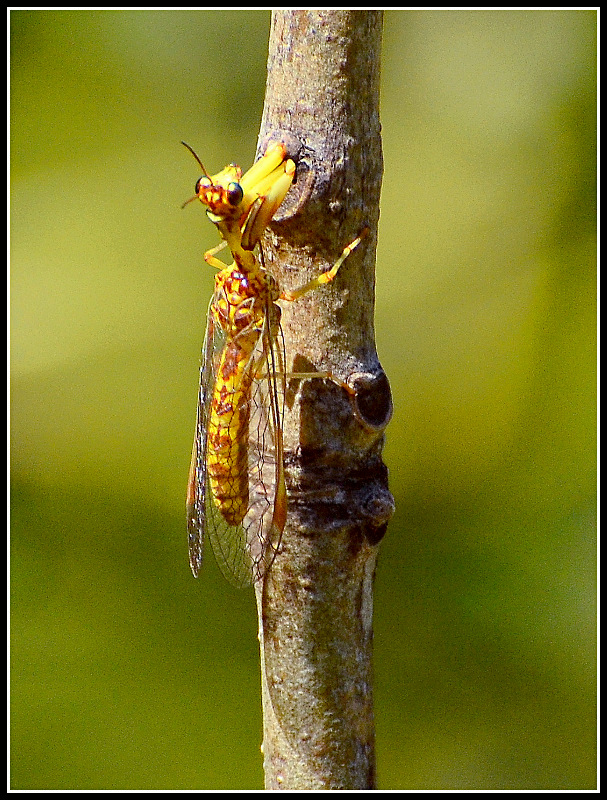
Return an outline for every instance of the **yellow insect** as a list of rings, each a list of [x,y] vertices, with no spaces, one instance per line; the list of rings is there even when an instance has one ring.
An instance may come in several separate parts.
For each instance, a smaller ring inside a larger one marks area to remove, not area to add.
[[[198,198],[207,208],[207,214],[222,235],[222,243],[204,254],[205,261],[219,270],[209,310],[200,376],[197,418],[187,494],[187,514],[190,567],[196,577],[202,564],[204,536],[208,535],[221,570],[228,579],[240,586],[261,579],[274,559],[286,521],[287,503],[283,459],[282,423],[285,381],[284,350],[277,299],[293,301],[315,288],[332,280],[348,254],[357,246],[367,229],[348,246],[332,268],[298,289],[280,292],[278,285],[255,256],[254,249],[285,196],[295,175],[295,166],[281,143],[270,144],[263,157],[243,176],[240,168],[232,163],[215,176],[209,176],[195,152],[187,145],[204,172],[190,201]],[[234,260],[230,266],[215,257],[227,245]]]

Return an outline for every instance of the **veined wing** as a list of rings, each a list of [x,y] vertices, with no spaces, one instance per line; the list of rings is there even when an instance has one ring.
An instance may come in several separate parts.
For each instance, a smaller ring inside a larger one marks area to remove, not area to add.
[[[225,344],[221,329],[217,330],[214,324],[210,306],[207,315],[207,327],[202,352],[196,423],[189,476],[186,502],[189,558],[190,566],[194,576],[198,576],[202,564],[206,521],[206,495],[207,491],[206,468],[207,435],[208,429],[208,415],[215,379],[217,354]]]
[[[243,522],[247,536],[247,545],[252,565],[254,581],[260,579],[270,567],[278,550],[287,515],[287,500],[284,473],[283,428],[284,404],[286,380],[284,342],[280,325],[280,308],[270,302],[266,315],[265,335],[260,341],[260,356],[258,360],[258,378],[254,385],[251,408],[249,463],[249,481],[250,503],[248,511]]]
[[[250,392],[240,400],[248,403],[249,429],[240,433],[247,437],[249,481],[249,493],[247,513],[239,525],[229,525],[216,508],[207,485],[206,507],[208,514],[207,532],[217,561],[224,576],[232,583],[240,587],[261,579],[273,561],[286,519],[286,494],[284,478],[282,431],[284,395],[284,349],[282,337],[277,328],[280,308],[269,302],[263,327],[246,369],[251,371]]]
[[[249,420],[245,429],[228,425],[229,435],[239,439],[239,446],[248,448],[248,457],[244,463],[248,473],[249,495],[246,499],[247,511],[242,522],[234,526],[224,518],[214,498],[208,475],[208,428],[211,403],[217,382],[217,372],[227,340],[224,332],[214,324],[210,313],[203,351],[196,431],[188,492],[188,528],[190,564],[195,576],[201,568],[204,537],[208,536],[221,571],[230,582],[238,586],[244,586],[261,578],[272,563],[286,519],[286,496],[283,467],[282,424],[284,396],[284,346],[278,322],[280,309],[269,302],[263,327],[244,371],[249,389],[243,392],[236,386],[231,396],[222,398],[222,403],[233,404],[233,420]]]

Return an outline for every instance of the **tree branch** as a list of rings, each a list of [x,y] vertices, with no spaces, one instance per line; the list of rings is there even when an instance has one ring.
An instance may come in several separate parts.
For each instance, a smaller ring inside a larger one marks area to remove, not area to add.
[[[375,787],[374,728],[372,694],[372,593],[377,547],[394,508],[381,455],[384,429],[391,415],[390,387],[376,355],[373,326],[375,249],[382,167],[379,113],[379,68],[382,16],[378,11],[276,11],[272,13],[266,99],[258,150],[272,140],[284,141],[297,164],[297,179],[263,244],[267,265],[284,289],[292,289],[329,268],[366,225],[372,231],[342,265],[334,282],[282,307],[288,369],[295,372],[327,371],[350,388],[348,392],[332,380],[289,380],[284,432],[289,514],[279,553],[269,573],[256,590],[260,623],[266,789],[362,789]]]

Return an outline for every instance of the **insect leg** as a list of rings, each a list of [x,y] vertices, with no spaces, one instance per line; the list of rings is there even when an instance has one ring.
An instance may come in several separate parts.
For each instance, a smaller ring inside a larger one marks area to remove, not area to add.
[[[221,270],[226,269],[226,264],[219,259],[215,258],[216,254],[227,247],[227,242],[223,239],[219,244],[204,253],[204,259],[209,265]]]
[[[365,227],[357,237],[344,248],[341,255],[332,267],[307,283],[300,287],[292,290],[285,290],[280,294],[280,299],[288,301],[293,301],[298,299],[312,290],[332,281],[335,277],[339,269],[345,260],[369,232],[369,228]]]

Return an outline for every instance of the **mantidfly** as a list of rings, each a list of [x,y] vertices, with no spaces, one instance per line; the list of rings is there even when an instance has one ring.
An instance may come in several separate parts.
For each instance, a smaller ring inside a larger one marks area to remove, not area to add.
[[[283,458],[282,422],[286,375],[278,300],[294,301],[314,289],[333,280],[342,263],[368,232],[366,228],[345,248],[333,267],[297,289],[281,292],[273,276],[264,269],[261,249],[259,262],[253,251],[291,186],[296,168],[282,143],[273,143],[245,174],[233,163],[216,175],[209,176],[197,155],[185,142],[204,173],[196,184],[195,195],[183,204],[199,199],[207,208],[207,216],[217,227],[223,241],[203,255],[206,262],[219,270],[209,308],[206,334],[203,349],[196,426],[187,492],[187,517],[190,567],[196,577],[202,564],[204,535],[208,535],[221,570],[230,581],[240,586],[261,579],[274,559],[286,521],[287,503]],[[229,266],[215,256],[227,246],[234,261]],[[294,377],[332,377],[322,373]]]

